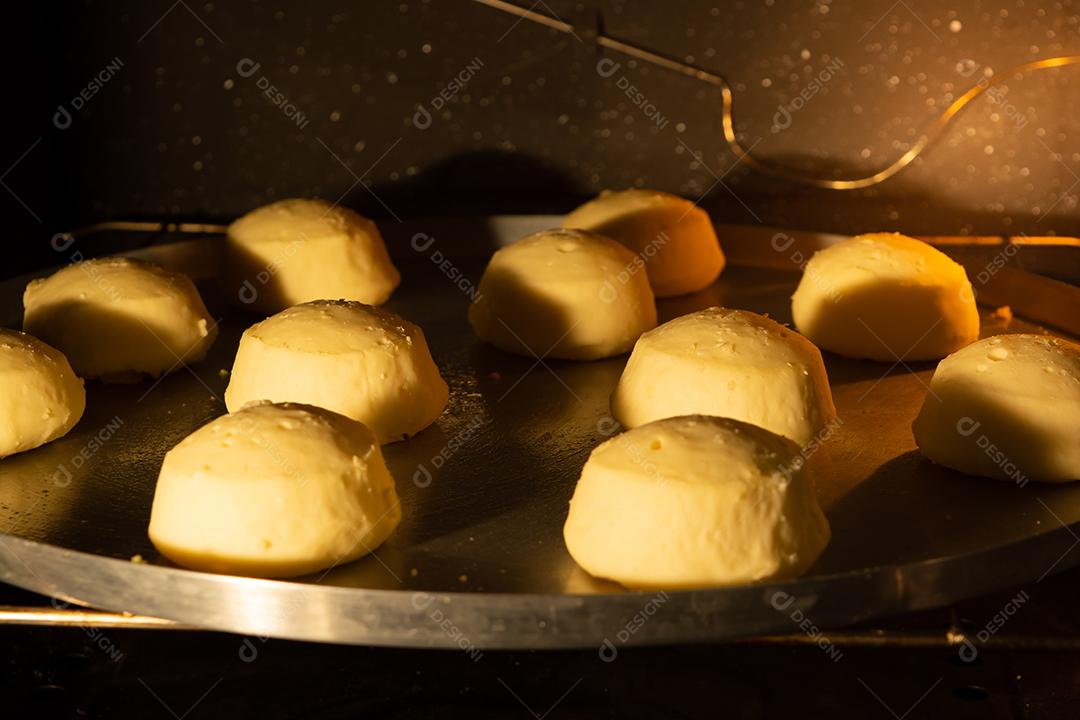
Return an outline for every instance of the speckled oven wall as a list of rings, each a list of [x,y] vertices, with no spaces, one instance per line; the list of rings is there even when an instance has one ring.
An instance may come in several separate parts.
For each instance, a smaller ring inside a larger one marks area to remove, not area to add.
[[[534,8],[576,24],[577,36],[559,33],[468,0],[381,2],[85,2],[19,11],[12,50],[14,126],[5,133],[4,210],[13,242],[101,219],[156,216],[226,219],[273,198],[307,194],[337,199],[377,218],[496,212],[559,211],[605,187],[652,186],[695,197],[721,220],[846,231],[891,228],[924,233],[1076,233],[1080,167],[1079,65],[1008,79],[1005,92],[977,99],[924,157],[883,185],[855,192],[812,190],[759,175],[736,164],[722,137],[720,93],[711,86],[595,48],[592,38],[600,22],[608,34],[725,74],[733,85],[738,136],[760,156],[825,176],[870,174],[907,150],[926,122],[985,74],[1043,57],[1080,52],[1080,14],[1075,3],[874,0],[861,2],[754,0],[717,4],[679,0],[581,3],[547,0]],[[83,103],[71,101],[97,78],[98,86]],[[276,102],[263,94],[269,84],[281,92]]]

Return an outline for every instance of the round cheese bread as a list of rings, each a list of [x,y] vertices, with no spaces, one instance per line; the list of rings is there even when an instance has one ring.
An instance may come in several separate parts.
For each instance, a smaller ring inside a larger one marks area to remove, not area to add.
[[[806,265],[803,276],[792,298],[792,315],[797,329],[821,348],[849,357],[892,362],[899,359],[911,361],[939,359],[979,338],[979,317],[972,288],[963,267],[927,243],[902,235],[883,233],[858,236],[817,252]]]
[[[77,377],[63,354],[35,337],[13,330],[0,329],[0,458],[35,448],[65,435],[80,419],[85,408],[85,393],[82,380]]]
[[[695,204],[681,197],[653,190],[631,189],[623,191],[605,191],[598,197],[574,210],[563,221],[563,227],[586,230],[606,235],[623,244],[644,260],[651,286],[657,297],[671,297],[695,292],[711,284],[725,267],[725,258],[708,214]]]
[[[497,251],[484,271],[476,298],[469,309],[469,320],[478,337],[505,351],[532,357],[592,360],[628,352],[640,334],[656,325],[656,305],[641,259],[620,244],[604,236],[576,230],[553,229],[533,234]]]
[[[293,577],[346,563],[374,551],[400,522],[401,510],[394,483],[372,433],[361,424],[325,409],[302,405],[262,403],[216,419],[185,438],[165,455],[154,496],[149,527],[150,540],[165,557],[189,569],[264,577]]]
[[[790,441],[762,428],[726,418],[684,415],[636,427],[601,444],[589,456],[573,495],[563,533],[567,548],[575,561],[590,574],[632,587],[653,588],[687,588],[726,585],[797,576],[805,572],[821,554],[830,539],[830,527],[815,498],[811,481],[800,461],[800,448]]]
[[[229,411],[236,411],[251,401],[298,402],[324,407],[347,416],[370,427],[381,444],[401,440],[420,432],[439,416],[448,402],[449,390],[433,360],[421,329],[392,313],[356,302],[320,300],[292,307],[248,328],[242,335],[224,398]]]
[[[747,311],[714,307],[676,318],[641,336],[634,349],[612,396],[611,409],[615,418],[626,427],[635,427],[661,418],[695,414],[729,417],[754,424],[805,445],[826,428],[837,416],[820,351],[804,337],[764,316]]]
[[[77,374],[83,377],[122,381],[134,380],[143,375],[157,376],[202,359],[214,341],[217,329],[191,279],[182,273],[168,271],[152,263],[126,258],[92,259],[69,265],[46,278],[31,281],[24,292],[24,330],[62,351]]]
[[[1054,337],[1025,334],[993,336],[971,344],[941,360],[932,377],[927,396],[912,429],[920,451],[933,462],[968,474],[1008,480],[1024,485],[1027,481],[1062,482],[1080,479],[1080,345]]]
[[[343,299],[378,305],[386,301],[400,282],[400,274],[391,262],[385,244],[374,222],[348,209],[317,199],[287,199],[253,210],[231,224],[227,230],[221,285],[224,293],[232,302],[265,314],[274,313],[296,304],[318,299]]]

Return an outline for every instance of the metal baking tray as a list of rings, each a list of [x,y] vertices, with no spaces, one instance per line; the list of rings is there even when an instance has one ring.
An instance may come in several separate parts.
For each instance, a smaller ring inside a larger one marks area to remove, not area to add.
[[[213,283],[220,237],[158,232],[152,245],[129,252],[192,273],[222,330],[207,360],[154,381],[131,385],[88,384],[88,410],[78,426],[61,441],[0,461],[0,580],[72,603],[210,629],[278,638],[409,647],[501,648],[618,647],[625,645],[692,642],[835,627],[905,610],[930,607],[1041,578],[1080,563],[1080,486],[1017,485],[969,477],[933,466],[917,453],[910,430],[934,364],[859,362],[824,354],[841,422],[815,459],[829,469],[817,490],[833,528],[832,544],[801,580],[695,591],[631,592],[588,576],[568,557],[560,534],[574,484],[588,453],[612,431],[607,402],[626,358],[580,363],[509,356],[476,341],[465,320],[469,296],[492,249],[559,220],[548,215],[465,221],[418,221],[388,227],[385,234],[405,280],[386,307],[420,324],[452,391],[450,406],[436,424],[411,440],[383,447],[403,503],[404,519],[394,535],[370,557],[296,581],[271,581],[187,571],[158,556],[145,534],[157,471],[164,452],[197,427],[224,412],[222,395],[240,332],[258,318],[235,311],[220,297]],[[1080,290],[1067,283],[1033,274],[1023,268],[1049,272],[1066,281],[1080,279],[1080,248],[1070,242],[996,238],[939,238],[934,241],[967,265],[981,298],[984,332],[1049,332],[1071,338],[1080,331]],[[716,284],[694,295],[659,302],[661,320],[716,304],[755,310],[790,323],[789,298],[807,256],[837,236],[719,225],[730,264]],[[1,324],[19,327],[24,277],[0,283]],[[91,236],[59,251],[58,265],[96,246]],[[1010,322],[990,315],[996,305],[1009,303],[1016,315]]]

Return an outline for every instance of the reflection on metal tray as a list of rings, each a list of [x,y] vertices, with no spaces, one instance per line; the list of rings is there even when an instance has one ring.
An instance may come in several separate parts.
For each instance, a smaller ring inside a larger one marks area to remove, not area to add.
[[[823,628],[903,610],[932,606],[1031,580],[1080,562],[1070,525],[1080,523],[1080,486],[1017,486],[959,475],[931,465],[916,452],[910,429],[934,365],[852,361],[825,354],[842,424],[814,459],[828,469],[819,493],[833,527],[833,541],[809,575],[796,581],[664,594],[628,592],[585,575],[567,555],[560,534],[573,484],[590,450],[605,438],[607,402],[626,357],[587,363],[538,361],[503,354],[474,340],[465,319],[469,288],[479,277],[487,248],[464,253],[469,225],[431,222],[388,233],[405,280],[387,307],[421,324],[452,391],[450,406],[437,424],[410,440],[383,448],[403,501],[404,519],[396,533],[372,556],[299,581],[268,581],[185,571],[160,558],[147,539],[146,528],[157,470],[166,449],[224,410],[221,398],[240,332],[254,319],[229,309],[213,288],[215,236],[151,247],[137,253],[197,275],[214,316],[222,318],[220,336],[206,361],[153,382],[114,386],[89,383],[87,415],[67,438],[0,462],[0,580],[72,602],[228,631],[308,640],[405,646],[586,647],[608,640],[637,644],[697,641],[793,630],[791,615],[795,608]],[[790,322],[788,299],[799,277],[790,246],[728,229],[725,244],[733,261],[715,285],[695,295],[659,302],[662,320],[712,304],[743,307]],[[549,218],[502,218],[488,225],[493,245],[549,223]],[[1056,282],[1067,306],[1042,310],[1042,321],[1065,328],[1080,308],[1077,289]],[[5,325],[16,326],[23,280],[0,283]],[[1042,330],[1019,317],[1006,324],[983,308],[984,334]],[[437,243],[409,242],[418,230]],[[792,246],[809,251],[812,237]],[[1010,283],[1032,277],[1016,270]]]

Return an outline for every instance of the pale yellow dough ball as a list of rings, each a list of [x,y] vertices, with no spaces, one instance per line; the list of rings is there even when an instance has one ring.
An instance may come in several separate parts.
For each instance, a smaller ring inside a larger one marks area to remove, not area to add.
[[[636,344],[611,399],[612,414],[625,427],[636,427],[662,418],[694,414],[712,415],[732,418],[755,424],[806,446],[837,417],[820,351],[804,337],[764,316],[747,311],[714,307],[676,318],[643,335]]]
[[[102,258],[72,264],[46,278],[31,281],[24,292],[24,331],[42,339],[64,353],[77,374],[83,377],[125,381],[144,375],[157,376],[204,358],[217,334],[217,329],[191,279],[182,273],[169,271],[151,263],[128,258]]]
[[[85,393],[82,380],[77,377],[63,354],[35,337],[14,330],[0,329],[0,458],[38,447],[65,435],[80,419],[85,408]]]
[[[400,282],[400,274],[391,262],[384,242],[374,222],[351,210],[317,199],[286,199],[253,210],[231,224],[227,230],[221,283],[223,291],[232,302],[265,313],[274,313],[296,304],[318,299],[343,299],[378,305],[386,301]]]
[[[979,338],[979,317],[972,288],[963,267],[927,243],[898,234],[879,233],[859,236],[818,251],[807,264],[791,303],[795,327],[819,347],[849,357],[886,361],[939,359]]]
[[[695,292],[711,284],[725,267],[725,258],[708,214],[689,200],[667,193],[651,190],[632,189],[623,191],[605,191],[598,197],[574,210],[563,220],[563,226],[597,232],[619,241],[644,260],[652,289],[657,297],[671,297]]]
[[[469,309],[469,321],[478,337],[505,351],[530,356],[590,361],[627,352],[642,333],[656,325],[656,305],[641,259],[608,237],[576,230],[555,229],[535,233],[497,251],[484,271],[476,298]]]
[[[421,328],[390,312],[355,302],[321,300],[294,306],[248,328],[242,335],[224,398],[228,409],[235,412],[250,401],[301,402],[333,410],[369,426],[381,444],[400,440],[419,433],[439,416],[448,402],[449,390],[433,360]]]
[[[805,572],[822,553],[830,538],[830,527],[815,498],[811,481],[799,461],[800,449],[794,443],[764,429],[732,419],[702,416],[668,418],[635,428],[602,443],[590,454],[574,492],[563,535],[573,560],[593,576],[615,580],[629,587],[684,588],[726,585],[797,576]]]
[[[920,451],[933,462],[967,474],[1002,479],[1024,485],[1029,481],[1062,482],[1080,479],[1080,345],[1054,337],[1025,334],[991,336],[967,346],[942,360],[933,374],[924,404],[912,428]]]
[[[162,464],[152,506],[149,535],[156,548],[168,559],[190,569],[270,578],[298,576],[352,561],[374,550],[392,533],[402,517],[395,486],[373,435],[364,425],[324,409],[297,404],[257,404],[221,417],[195,431],[167,453]]]

